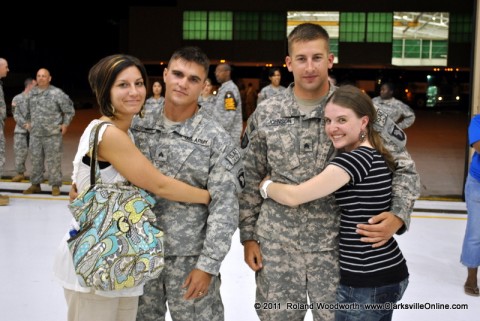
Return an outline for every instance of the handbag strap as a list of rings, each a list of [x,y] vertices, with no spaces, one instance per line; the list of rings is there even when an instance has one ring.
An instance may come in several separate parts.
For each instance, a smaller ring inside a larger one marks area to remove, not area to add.
[[[90,162],[90,186],[93,187],[97,181],[101,181],[100,171],[99,171],[97,159],[98,147],[98,140],[99,132],[101,128],[103,125],[112,124],[111,122],[101,122],[96,125],[95,130],[91,132],[90,137],[90,142],[89,140],[91,153]],[[93,136],[94,134],[93,139],[92,138],[92,134]]]

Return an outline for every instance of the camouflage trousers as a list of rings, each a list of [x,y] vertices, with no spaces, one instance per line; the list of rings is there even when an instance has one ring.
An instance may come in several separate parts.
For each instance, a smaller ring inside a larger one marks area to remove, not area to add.
[[[208,292],[200,298],[188,300],[182,299],[187,289],[181,287],[189,273],[193,270],[198,259],[198,255],[189,257],[166,257],[164,269],[158,279],[147,282],[144,287],[144,294],[140,296],[137,317],[137,321],[164,321],[167,311],[166,303],[168,302],[168,310],[173,321],[224,321],[224,309],[220,294],[220,287],[221,283],[220,276],[213,276]]]
[[[15,167],[16,173],[25,173],[26,169],[25,163],[28,155],[29,137],[29,133],[27,132],[25,133],[14,133],[14,143],[13,147],[15,158]]]
[[[256,301],[255,308],[261,321],[303,321],[308,309],[311,309],[314,321],[334,320],[334,311],[321,307],[325,304],[329,305],[335,303],[336,291],[339,279],[339,273],[338,250],[315,252],[303,252],[289,244],[284,244],[260,238],[260,245],[263,262],[263,268],[256,275]]]
[[[4,126],[4,120],[1,120],[0,118],[0,176],[3,175],[3,172],[6,159],[5,143]]]
[[[32,167],[32,172],[30,178],[31,184],[40,184],[43,180],[43,173],[45,166],[44,161],[45,161],[49,176],[48,179],[51,186],[62,186],[62,176],[61,165],[63,150],[63,138],[61,134],[56,135],[46,136],[38,136],[30,135],[30,147]]]

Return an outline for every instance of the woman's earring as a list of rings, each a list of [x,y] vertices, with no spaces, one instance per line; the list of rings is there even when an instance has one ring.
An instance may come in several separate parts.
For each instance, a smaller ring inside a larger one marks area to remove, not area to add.
[[[115,115],[116,111],[114,106],[112,104],[111,107],[112,111],[111,109],[112,115]]]
[[[359,135],[359,141],[362,142],[364,141],[366,137],[366,133],[365,131],[361,131]]]

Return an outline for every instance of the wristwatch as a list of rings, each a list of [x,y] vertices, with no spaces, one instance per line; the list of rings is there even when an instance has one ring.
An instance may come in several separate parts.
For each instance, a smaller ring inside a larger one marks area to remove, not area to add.
[[[266,180],[262,185],[260,189],[260,193],[263,198],[266,199],[268,198],[267,190],[268,184],[269,186],[272,182],[272,180]]]

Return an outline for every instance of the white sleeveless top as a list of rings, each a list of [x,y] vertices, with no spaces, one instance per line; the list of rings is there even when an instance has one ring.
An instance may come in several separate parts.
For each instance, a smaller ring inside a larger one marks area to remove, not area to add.
[[[65,288],[71,290],[81,292],[90,292],[94,289],[82,287],[79,283],[74,268],[72,256],[67,245],[67,241],[70,237],[69,232],[70,228],[68,228],[66,233],[59,245],[54,260],[53,270],[55,279]],[[79,145],[73,163],[73,169],[72,180],[76,185],[79,192],[90,186],[90,166],[83,163],[82,159],[88,151],[89,145],[90,133],[95,125],[103,121],[95,119],[87,126],[80,139]],[[114,291],[101,291],[95,290],[95,294],[108,297],[129,297],[143,295],[143,284],[142,286]],[[103,182],[107,183],[111,183],[119,181],[125,181],[125,178],[110,165],[106,168],[100,170],[100,175]],[[99,144],[107,126],[113,126],[113,124],[108,124],[100,129],[98,140]],[[78,228],[78,223],[72,218],[71,226]],[[130,132],[128,133],[133,142],[133,137]]]

